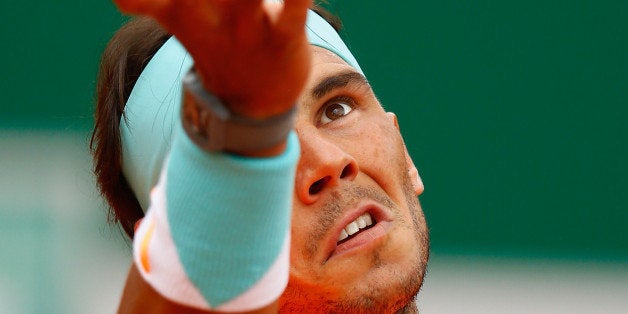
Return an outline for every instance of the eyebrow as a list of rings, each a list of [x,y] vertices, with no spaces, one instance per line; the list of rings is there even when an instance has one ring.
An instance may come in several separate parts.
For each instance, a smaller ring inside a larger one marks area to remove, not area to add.
[[[344,87],[351,83],[366,85],[370,85],[364,75],[354,71],[348,71],[346,72],[342,72],[335,75],[329,76],[323,79],[312,89],[311,94],[313,98],[318,100],[335,89]]]

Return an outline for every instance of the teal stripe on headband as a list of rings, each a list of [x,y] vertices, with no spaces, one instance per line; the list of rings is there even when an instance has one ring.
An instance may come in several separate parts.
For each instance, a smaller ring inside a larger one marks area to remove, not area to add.
[[[170,148],[173,126],[180,117],[179,111],[181,104],[181,80],[183,76],[193,65],[193,61],[183,46],[174,38],[170,38],[155,54],[138,79],[127,102],[125,110],[126,117],[120,123],[123,151],[123,172],[140,203],[144,210],[148,209],[150,189],[156,184],[159,177],[164,159]],[[310,10],[307,17],[306,31],[309,42],[313,45],[321,47],[333,52],[362,74],[360,66],[338,34],[322,17]]]

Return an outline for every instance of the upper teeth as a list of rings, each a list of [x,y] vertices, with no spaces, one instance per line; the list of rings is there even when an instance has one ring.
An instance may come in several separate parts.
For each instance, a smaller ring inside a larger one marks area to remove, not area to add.
[[[369,213],[365,213],[350,223],[341,231],[338,241],[341,241],[352,235],[356,233],[361,229],[365,228],[372,225],[373,223],[372,217]]]

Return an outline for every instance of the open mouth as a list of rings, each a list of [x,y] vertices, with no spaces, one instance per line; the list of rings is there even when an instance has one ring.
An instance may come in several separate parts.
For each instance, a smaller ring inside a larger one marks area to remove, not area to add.
[[[386,243],[385,241],[388,231],[393,225],[389,212],[386,208],[376,203],[370,201],[366,201],[357,206],[346,214],[342,222],[337,225],[332,232],[335,234],[333,238],[328,238],[328,243],[326,251],[328,255],[326,260],[352,252],[368,252]]]
[[[345,226],[342,230],[337,241],[337,246],[350,240],[362,232],[369,229],[377,223],[373,218],[370,213],[366,212]]]

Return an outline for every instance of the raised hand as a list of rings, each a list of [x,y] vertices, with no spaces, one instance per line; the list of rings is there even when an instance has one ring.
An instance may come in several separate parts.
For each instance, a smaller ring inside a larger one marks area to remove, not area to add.
[[[310,62],[310,50],[304,30],[307,12],[312,0],[286,0],[282,3],[253,0],[114,0],[121,11],[131,14],[146,15],[154,18],[176,37],[183,44],[193,57],[196,69],[201,77],[206,88],[228,105],[233,112],[251,117],[262,118],[282,113],[290,109],[299,95],[307,79]]]

